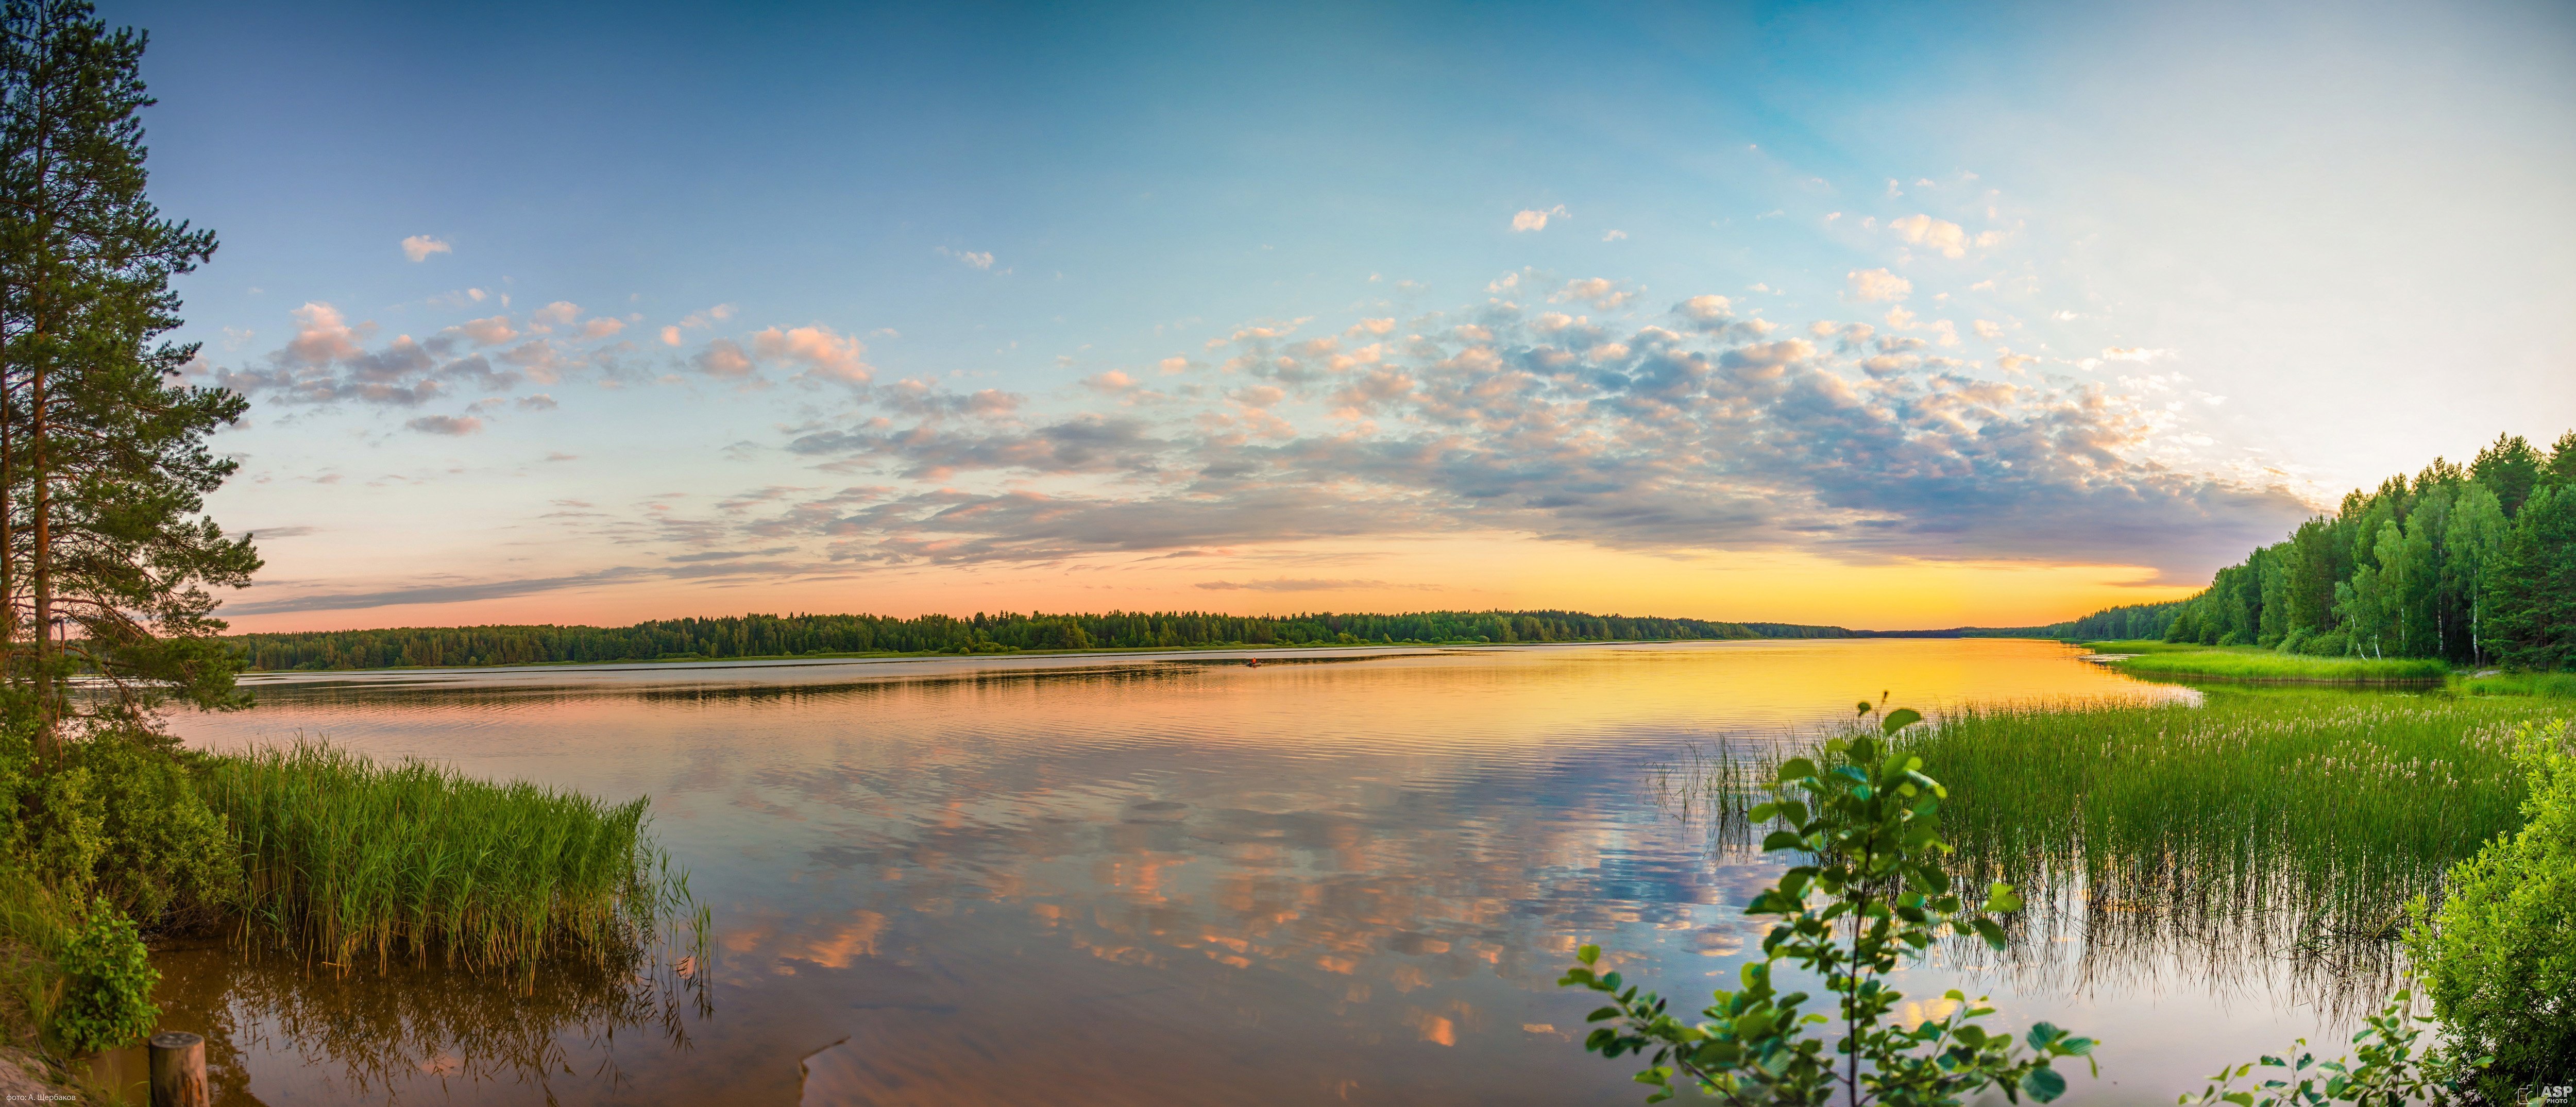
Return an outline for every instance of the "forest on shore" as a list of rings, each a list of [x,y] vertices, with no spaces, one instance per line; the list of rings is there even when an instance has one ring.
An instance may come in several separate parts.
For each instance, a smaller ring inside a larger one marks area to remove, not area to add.
[[[2402,474],[2345,496],[2337,512],[2303,521],[2290,535],[2217,572],[2209,588],[2182,601],[2111,608],[2038,630],[2045,636],[2074,640],[2143,639],[2264,647],[2295,654],[2439,659],[2455,663],[2553,670],[2576,667],[2576,431],[2569,431],[2545,454],[2521,436],[2502,435],[2464,467],[2438,458],[2412,478]]]
[[[1111,612],[1099,614],[977,613],[970,617],[791,614],[655,620],[624,627],[521,625],[333,631],[234,635],[224,640],[247,670],[339,670],[402,667],[443,667],[887,653],[996,653],[1035,650],[1135,649],[1342,644],[1530,643],[1725,640],[1864,636],[1839,627],[1602,615],[1558,610],[1498,611],[1335,613],[1253,616],[1197,612]]]

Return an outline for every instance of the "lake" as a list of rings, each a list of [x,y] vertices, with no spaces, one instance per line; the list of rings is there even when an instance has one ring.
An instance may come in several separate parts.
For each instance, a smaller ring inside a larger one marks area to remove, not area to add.
[[[1619,952],[1623,971],[1695,1009],[1761,939],[1741,905],[1778,870],[1656,798],[1656,775],[1723,738],[1741,748],[1845,718],[1863,697],[1928,709],[1957,701],[2194,697],[2106,671],[2056,643],[2012,640],[1863,640],[1322,651],[1141,655],[424,671],[258,677],[254,710],[173,718],[174,729],[202,749],[315,736],[382,758],[416,756],[620,799],[650,795],[656,833],[713,914],[717,954],[688,980],[544,978],[533,987],[415,968],[382,978],[256,959],[217,943],[162,952],[164,1026],[206,1032],[223,1102],[271,1104],[641,1102],[972,1104],[1636,1103],[1633,1067],[1579,1049],[1590,994],[1553,986],[1579,942]],[[1897,982],[1910,995],[1989,991],[2012,1029],[2044,1018],[2106,1040],[2099,1082],[2073,1076],[2072,1103],[2168,1103],[2228,1060],[2347,1032],[2292,973],[2269,961],[2157,952],[2113,964],[2085,956],[2080,928],[2003,963],[1950,948]]]

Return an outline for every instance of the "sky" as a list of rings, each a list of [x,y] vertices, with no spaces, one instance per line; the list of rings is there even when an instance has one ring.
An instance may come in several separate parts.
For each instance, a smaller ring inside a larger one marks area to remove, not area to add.
[[[104,17],[150,30],[152,193],[165,212],[222,235],[213,263],[182,279],[191,380],[250,396],[249,417],[213,440],[242,466],[207,508],[227,529],[254,533],[268,567],[223,607],[237,630],[562,622],[779,612],[1548,608],[1891,628],[2030,624],[2180,595],[2350,489],[2517,432],[2545,444],[2576,424],[2576,10],[2565,4],[1719,5],[729,5],[205,5],[107,2]]]

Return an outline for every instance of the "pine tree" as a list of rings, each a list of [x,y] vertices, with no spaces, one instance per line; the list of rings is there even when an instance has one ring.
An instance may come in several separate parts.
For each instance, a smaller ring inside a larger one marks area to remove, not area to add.
[[[2532,495],[2514,522],[2495,573],[2494,647],[2501,660],[2516,666],[2535,669],[2576,667],[2576,486],[2551,486]]]
[[[5,630],[11,708],[32,718],[42,752],[52,757],[65,723],[135,722],[172,692],[206,707],[233,703],[232,660],[216,641],[210,587],[245,584],[260,562],[247,537],[231,540],[202,512],[203,500],[236,466],[207,449],[205,436],[242,415],[247,401],[229,391],[183,386],[176,378],[197,348],[161,340],[181,323],[171,280],[211,257],[215,236],[163,218],[148,198],[140,110],[152,103],[138,75],[146,38],[133,30],[111,30],[80,0],[15,0],[0,17],[0,553],[0,630]],[[112,694],[72,702],[64,679],[82,670],[97,676]]]
[[[2526,439],[2517,435],[2500,435],[2495,443],[2480,451],[2469,468],[2472,475],[2495,492],[2508,518],[2516,515],[2537,484],[2542,458]]]

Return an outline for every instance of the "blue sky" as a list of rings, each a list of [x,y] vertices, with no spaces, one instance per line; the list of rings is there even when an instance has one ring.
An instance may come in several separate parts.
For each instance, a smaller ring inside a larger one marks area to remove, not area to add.
[[[152,30],[154,193],[166,210],[222,232],[223,252],[183,286],[203,377],[252,395],[251,424],[218,439],[246,461],[215,513],[262,534],[272,569],[229,607],[244,628],[626,618],[764,610],[1218,607],[1235,610],[1540,605],[1899,626],[2034,620],[2190,584],[2340,490],[2513,431],[2547,439],[2576,424],[2576,352],[2564,324],[2576,256],[2576,15],[2564,6],[1471,6],[769,9],[274,6],[254,11],[111,3],[104,14]]]

